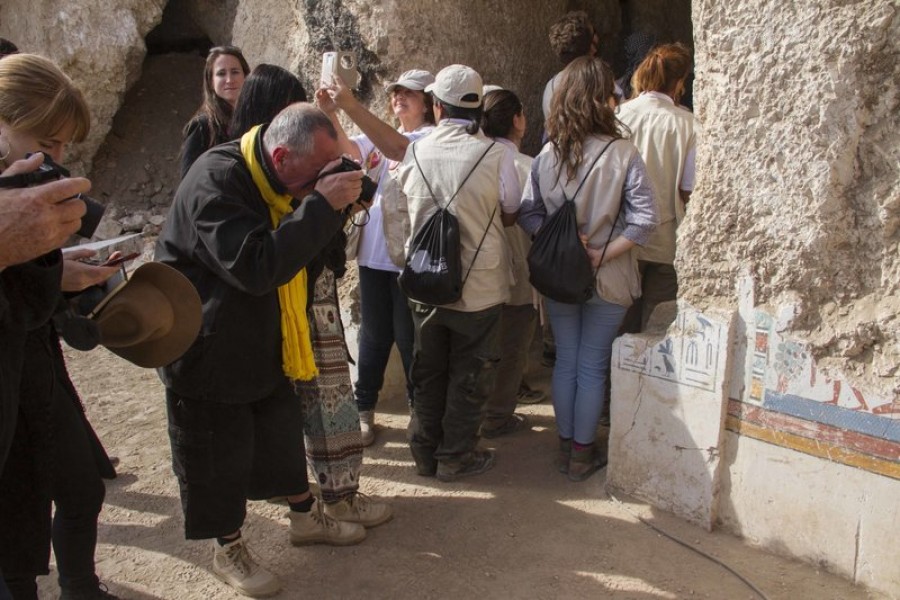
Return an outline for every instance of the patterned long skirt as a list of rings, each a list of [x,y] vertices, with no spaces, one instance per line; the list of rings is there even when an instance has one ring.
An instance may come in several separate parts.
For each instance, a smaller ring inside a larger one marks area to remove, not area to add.
[[[340,318],[336,283],[333,273],[326,268],[316,282],[313,301],[308,314],[314,355],[319,374],[315,380],[297,383],[297,391],[303,403],[305,420],[304,431],[307,459],[321,488],[323,500],[327,503],[335,502],[351,495],[358,490],[363,448],[361,442],[359,415],[353,392],[342,325]]]

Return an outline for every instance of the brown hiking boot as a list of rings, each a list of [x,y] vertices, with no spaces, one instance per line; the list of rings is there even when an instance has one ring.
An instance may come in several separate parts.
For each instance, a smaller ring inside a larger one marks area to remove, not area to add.
[[[484,473],[492,468],[494,463],[494,453],[492,450],[477,448],[470,453],[466,458],[458,462],[443,461],[439,461],[436,476],[440,481],[447,482],[454,481],[463,477]]]
[[[596,443],[585,448],[577,449],[573,447],[568,466],[568,477],[570,481],[576,482],[585,480],[598,470],[606,466],[608,460],[596,449]]]
[[[572,439],[564,439],[560,438],[558,452],[555,463],[557,468],[560,473],[567,474],[569,471],[569,465],[572,449]]]

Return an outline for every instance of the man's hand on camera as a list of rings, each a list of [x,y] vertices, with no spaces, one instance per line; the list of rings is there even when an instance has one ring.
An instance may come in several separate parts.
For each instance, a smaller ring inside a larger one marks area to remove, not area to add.
[[[362,190],[362,185],[361,181],[364,174],[361,170],[338,172],[324,176],[316,182],[315,190],[324,196],[330,205],[337,211],[342,210],[359,198]],[[327,164],[320,173],[326,173],[338,167],[342,159],[337,159]]]
[[[72,196],[90,190],[90,182],[83,178],[67,178],[28,188],[0,189],[0,268],[25,262],[60,247],[68,237],[78,231],[86,208],[84,202]],[[2,175],[12,175],[34,171],[43,163],[43,156],[39,153],[27,159],[18,161],[5,170]]]

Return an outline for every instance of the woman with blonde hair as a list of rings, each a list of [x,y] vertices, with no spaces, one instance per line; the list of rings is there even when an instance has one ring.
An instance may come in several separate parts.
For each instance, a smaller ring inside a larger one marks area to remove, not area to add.
[[[250,68],[240,49],[234,46],[218,46],[210,49],[204,66],[203,95],[202,104],[183,130],[184,137],[180,157],[182,179],[191,166],[202,153],[216,145],[230,140],[229,131],[230,121],[245,79],[250,72]]]
[[[80,401],[67,373],[56,329],[49,323],[29,333],[25,344],[16,428],[9,456],[0,476],[0,563],[5,581],[16,600],[37,598],[36,576],[48,573],[51,537],[56,560],[62,599],[114,599],[100,584],[95,572],[94,555],[97,538],[97,521],[106,491],[102,479],[116,476],[112,465],[86,418]],[[80,91],[51,61],[35,55],[19,54],[0,59],[0,170],[4,170],[30,153],[42,151],[59,163],[69,142],[83,140],[90,130],[90,114]],[[60,265],[62,291],[76,292],[107,280],[119,267],[90,266],[77,260],[63,260],[58,250],[36,259],[48,265]],[[92,253],[77,253],[66,258],[84,258]],[[56,508],[51,524],[51,500]]]
[[[544,223],[569,200],[574,204],[579,233],[597,277],[592,297],[582,304],[570,304],[547,299],[547,306],[558,349],[551,384],[559,441],[558,469],[574,481],[581,481],[606,464],[606,453],[595,448],[596,429],[606,397],[605,384],[609,373],[612,344],[627,309],[641,292],[632,248],[646,243],[658,222],[651,187],[642,159],[634,145],[624,139],[614,113],[614,77],[608,66],[599,58],[579,57],[563,70],[562,84],[554,97],[547,125],[549,140],[533,163],[518,222],[531,235],[539,234]]]
[[[642,331],[658,303],[676,299],[678,287],[677,276],[674,267],[677,228],[683,219],[695,178],[695,154],[697,130],[693,114],[679,104],[692,68],[691,53],[683,44],[668,44],[653,48],[638,67],[632,77],[633,99],[620,107],[617,117],[631,130],[630,140],[640,152],[655,190],[660,225],[646,245],[637,252],[642,280],[643,296],[630,311],[626,321],[626,329],[631,332]]]

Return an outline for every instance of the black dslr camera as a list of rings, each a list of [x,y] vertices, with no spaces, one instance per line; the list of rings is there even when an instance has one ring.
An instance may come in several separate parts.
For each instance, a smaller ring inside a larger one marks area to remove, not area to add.
[[[44,161],[36,171],[12,176],[0,177],[0,188],[22,188],[41,184],[70,176],[70,172],[62,166],[55,163],[47,153],[43,153]],[[81,221],[81,227],[75,234],[85,238],[91,238],[96,230],[105,211],[105,206],[93,199],[83,194],[76,196],[86,204],[87,210]],[[30,157],[33,153],[26,155]]]
[[[362,187],[360,195],[355,202],[358,203],[370,203],[372,200],[377,189],[377,184],[370,178],[366,174],[361,179]],[[326,173],[322,174],[319,178],[336,173],[362,170],[362,167],[354,161],[344,156],[341,159],[341,164]]]

